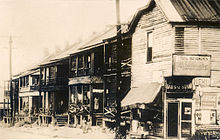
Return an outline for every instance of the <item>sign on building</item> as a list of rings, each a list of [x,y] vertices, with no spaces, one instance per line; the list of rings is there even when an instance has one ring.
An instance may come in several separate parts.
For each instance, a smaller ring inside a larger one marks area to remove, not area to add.
[[[210,76],[211,63],[210,58],[211,60],[210,56],[206,55],[173,55],[173,76]]]

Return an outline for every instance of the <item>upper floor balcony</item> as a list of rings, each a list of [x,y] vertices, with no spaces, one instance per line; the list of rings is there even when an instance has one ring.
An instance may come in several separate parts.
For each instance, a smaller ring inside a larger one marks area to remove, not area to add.
[[[19,92],[26,92],[31,91],[35,91],[39,90],[39,85],[27,85],[29,86],[20,87]]]
[[[64,85],[62,86],[68,85],[68,78],[66,77],[55,77],[57,78],[52,78],[42,79],[41,82],[41,86],[61,86]]]

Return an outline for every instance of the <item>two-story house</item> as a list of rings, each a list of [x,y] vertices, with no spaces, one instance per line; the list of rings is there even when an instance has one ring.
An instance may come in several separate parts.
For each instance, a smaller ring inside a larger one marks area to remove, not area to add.
[[[71,120],[75,125],[82,124],[82,121],[85,120],[89,122],[93,125],[109,125],[113,122],[114,127],[114,123],[116,111],[116,82],[117,78],[116,74],[117,70],[116,42],[115,36],[117,32],[114,26],[102,32],[98,33],[94,35],[84,42],[78,45],[81,46],[72,52],[70,56],[70,75],[69,80],[70,100],[69,109],[71,116]],[[130,71],[131,53],[130,44],[131,38],[127,37],[122,39],[122,46],[123,54],[121,55],[122,63],[122,67],[121,90],[123,94],[122,97],[129,91],[130,87]]]
[[[18,110],[19,116],[28,117],[32,117],[36,116],[37,111],[38,113],[39,105],[39,69],[35,69],[33,70],[28,70],[20,74],[18,79],[19,81],[19,86],[18,84],[19,92],[19,97],[18,102],[19,100],[18,106]]]
[[[220,1],[214,0],[149,0],[146,6],[138,10],[130,24],[128,34],[132,34],[132,43],[131,90],[122,101],[122,105],[130,118],[131,122],[125,121],[130,124],[130,135],[147,134],[165,138],[176,138],[189,137],[196,134],[203,135],[203,131],[209,132],[206,134],[213,135],[214,131],[219,129],[219,113],[220,106],[219,102],[220,96],[220,38]]]
[[[70,92],[69,109],[71,117],[71,123],[76,124],[82,124],[83,120],[85,120],[93,125],[102,125],[104,108],[104,86],[105,86],[103,78],[104,66],[104,48],[105,44],[101,39],[111,36],[115,33],[112,27],[102,32],[93,35],[83,42],[78,45],[78,49],[73,50],[70,54],[69,60],[70,64],[69,88]]]
[[[42,121],[40,122],[45,121],[45,117],[49,119],[46,119],[46,123],[50,123],[54,118],[58,118],[59,115],[68,117],[67,116],[68,108],[68,100],[69,96],[68,87],[68,78],[69,64],[68,59],[66,59],[59,61],[50,61],[56,56],[52,57],[46,61],[40,64],[40,86],[41,104],[41,117],[43,117],[44,118],[40,120]]]

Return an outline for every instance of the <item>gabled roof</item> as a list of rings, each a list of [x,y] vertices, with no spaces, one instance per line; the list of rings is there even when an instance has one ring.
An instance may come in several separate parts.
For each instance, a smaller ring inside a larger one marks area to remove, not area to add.
[[[63,50],[58,54],[56,54],[52,56],[48,59],[41,63],[40,62],[40,66],[41,66],[57,62],[64,59],[68,58],[71,54],[75,54],[86,50],[94,48],[100,46],[104,44],[103,39],[114,37],[117,33],[115,25],[110,27],[106,28],[101,32],[96,33],[90,36],[86,39],[80,42],[74,44],[67,48]],[[125,30],[122,31],[125,32]]]
[[[170,0],[173,6],[174,6],[178,13],[184,21],[200,21],[219,22],[220,20],[220,0]],[[160,0],[162,1],[164,0]]]
[[[105,29],[101,32],[97,33],[90,37],[86,40],[85,39],[84,43],[80,44],[82,46],[78,48],[80,49],[75,50],[72,52],[69,53],[72,54],[76,53],[90,49],[103,45],[105,42],[103,40],[111,38],[116,36],[117,35],[117,31],[116,26],[112,26],[110,27],[109,27]],[[121,29],[123,34],[124,33],[127,32],[127,26],[123,26],[125,27]]]
[[[50,60],[51,58],[55,56],[55,54],[51,54],[51,55],[45,57],[41,59],[36,63],[27,67],[21,72],[17,74],[13,75],[13,79],[16,79],[22,76],[25,76],[39,71],[39,65]]]
[[[162,11],[167,19],[168,22],[219,22],[220,24],[220,0],[148,0],[148,1],[145,6],[139,9],[138,10],[135,14],[128,27],[122,27],[122,35],[125,36],[133,33],[136,27],[138,22],[143,14],[147,11],[148,11],[152,10],[155,5],[156,4]],[[115,38],[116,34],[117,36],[116,26],[113,26],[109,28],[104,30],[103,32],[97,33],[89,37],[85,40],[79,43],[74,44],[70,47],[63,50],[58,53],[53,54],[43,59],[38,63],[35,65],[28,68],[23,72],[15,76],[17,76],[23,74],[28,71],[32,70],[36,70],[39,66],[56,62],[66,58],[70,56],[69,55],[81,52],[101,45],[105,43],[105,40],[107,40],[111,38]]]
[[[39,75],[40,73],[40,69],[35,69],[37,70],[30,70],[26,71],[19,76],[21,77],[29,75]]]
[[[216,23],[216,22],[220,23],[220,0],[148,0],[147,4],[143,7],[138,9],[129,25],[129,32],[131,35],[134,31],[137,24],[141,17],[144,13],[153,9],[156,3],[156,5],[161,9],[165,16],[168,22],[205,22]]]

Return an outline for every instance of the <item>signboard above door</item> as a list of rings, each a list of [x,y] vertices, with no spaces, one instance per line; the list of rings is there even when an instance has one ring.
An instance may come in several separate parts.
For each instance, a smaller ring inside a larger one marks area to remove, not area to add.
[[[173,54],[173,76],[204,76],[206,77],[210,76],[211,62],[211,56],[207,55],[179,55],[175,54],[174,56]]]

